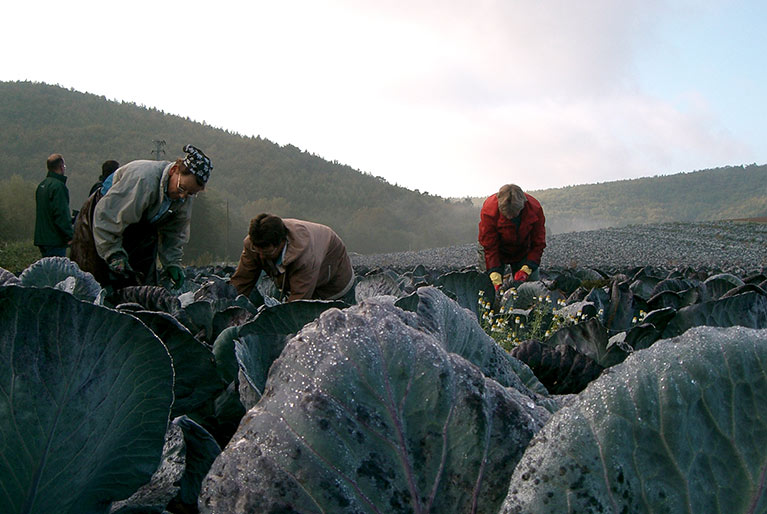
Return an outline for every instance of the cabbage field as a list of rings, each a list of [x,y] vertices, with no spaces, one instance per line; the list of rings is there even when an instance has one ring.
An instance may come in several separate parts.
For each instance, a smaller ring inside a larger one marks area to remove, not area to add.
[[[767,512],[767,278],[762,268],[734,269],[657,264],[609,269],[576,265],[544,265],[541,281],[521,284],[508,281],[497,299],[487,276],[471,266],[375,266],[357,261],[356,304],[315,300],[280,303],[272,284],[262,280],[250,298],[238,296],[226,280],[233,267],[188,268],[184,290],[140,286],[109,293],[67,258],[38,260],[17,276],[0,268],[0,513],[192,513],[522,513]]]

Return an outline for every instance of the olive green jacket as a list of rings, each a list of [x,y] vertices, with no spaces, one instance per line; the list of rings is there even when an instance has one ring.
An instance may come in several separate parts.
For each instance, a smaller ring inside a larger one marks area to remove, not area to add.
[[[34,238],[34,245],[41,246],[66,247],[73,237],[73,230],[72,217],[69,204],[69,192],[66,184],[67,176],[49,171],[46,177],[38,186],[36,192],[36,214]]]

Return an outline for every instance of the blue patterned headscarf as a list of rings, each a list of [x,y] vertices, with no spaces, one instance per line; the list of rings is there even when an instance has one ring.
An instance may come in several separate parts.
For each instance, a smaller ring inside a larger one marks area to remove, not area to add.
[[[182,150],[187,154],[183,161],[188,170],[192,172],[202,184],[206,184],[213,168],[211,161],[203,152],[191,144],[187,144]]]

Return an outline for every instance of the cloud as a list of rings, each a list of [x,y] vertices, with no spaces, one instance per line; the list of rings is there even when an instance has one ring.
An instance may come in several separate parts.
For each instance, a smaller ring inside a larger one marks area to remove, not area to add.
[[[689,87],[681,97],[663,98],[643,89],[639,63],[649,55],[663,55],[662,24],[684,16],[687,21],[722,2],[615,0],[524,2],[435,0],[375,2],[371,0],[286,0],[282,2],[150,2],[141,0],[128,6],[91,2],[72,2],[42,22],[43,37],[32,30],[39,6],[13,4],[12,22],[0,41],[6,47],[13,44],[19,51],[5,54],[0,79],[34,79],[150,106],[248,135],[259,135],[281,144],[291,144],[407,187],[446,196],[479,196],[495,191],[499,184],[515,180],[528,190],[681,171],[732,163],[733,156],[752,156],[754,151],[725,130],[705,93]]]
[[[683,111],[666,100],[643,93],[636,78],[635,57],[642,47],[655,45],[656,19],[675,13],[663,3],[597,1],[584,4],[562,1],[523,5],[506,2],[453,3],[395,2],[385,12],[360,2],[339,2],[362,16],[387,18],[392,34],[388,51],[397,68],[369,71],[388,88],[372,88],[376,93],[350,119],[349,127],[367,126],[372,132],[348,135],[349,149],[336,146],[335,151],[349,156],[347,162],[410,187],[457,196],[483,194],[512,179],[531,189],[689,170],[697,163],[723,164],[731,155],[744,152],[743,145],[724,132],[701,101]]]

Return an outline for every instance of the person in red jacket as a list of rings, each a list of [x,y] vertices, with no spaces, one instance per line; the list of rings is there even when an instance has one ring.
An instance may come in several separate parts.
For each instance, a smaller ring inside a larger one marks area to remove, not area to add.
[[[539,280],[539,268],[543,251],[546,246],[545,219],[542,207],[534,197],[523,192],[521,188],[514,184],[508,184],[501,187],[498,193],[492,195],[486,199],[481,209],[478,240],[481,247],[480,253],[484,253],[484,264],[497,291],[501,285],[506,265],[510,265],[515,281]]]

